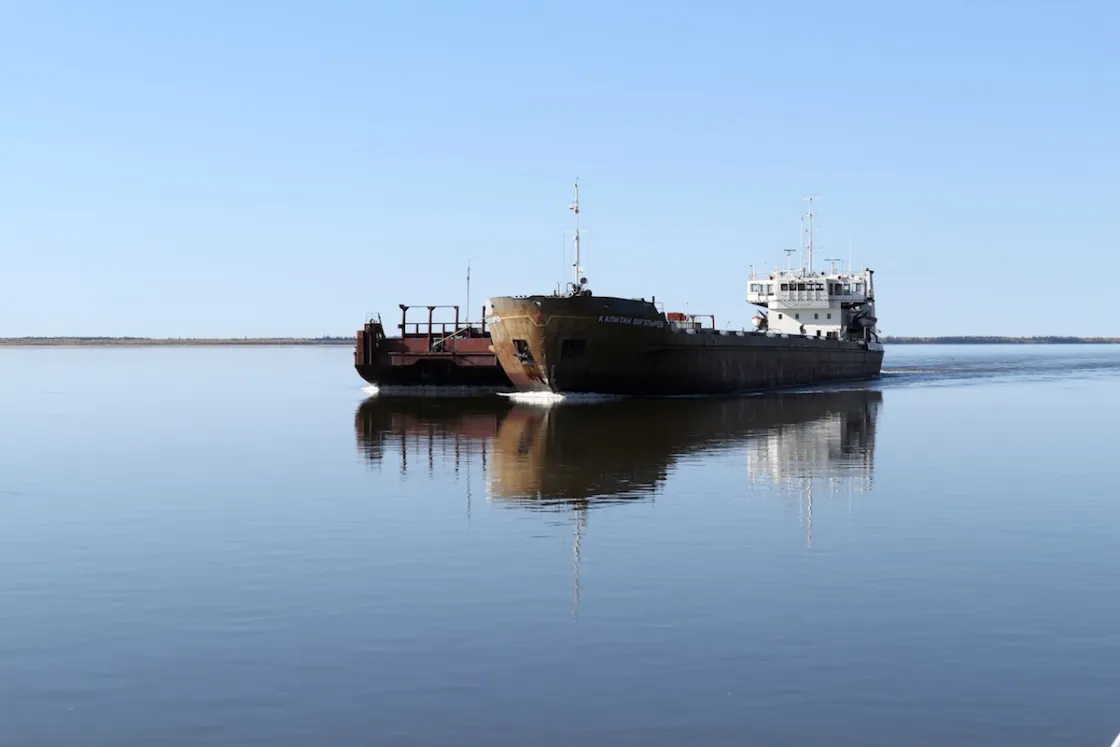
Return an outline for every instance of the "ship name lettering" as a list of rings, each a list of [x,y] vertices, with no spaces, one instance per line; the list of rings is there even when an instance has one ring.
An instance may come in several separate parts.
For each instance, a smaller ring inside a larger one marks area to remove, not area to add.
[[[634,317],[626,317],[611,315],[600,315],[598,319],[600,323],[616,324],[656,328],[662,328],[664,324],[663,320]]]

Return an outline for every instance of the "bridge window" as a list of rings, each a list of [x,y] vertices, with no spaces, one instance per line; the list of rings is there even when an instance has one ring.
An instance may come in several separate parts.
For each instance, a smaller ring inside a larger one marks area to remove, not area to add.
[[[789,284],[787,283],[782,283],[780,287],[781,291],[788,291],[789,289]]]

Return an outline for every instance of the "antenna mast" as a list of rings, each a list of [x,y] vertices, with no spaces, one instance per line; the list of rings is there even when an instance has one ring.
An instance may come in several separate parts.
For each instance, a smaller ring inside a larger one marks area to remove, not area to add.
[[[574,288],[578,292],[581,286],[580,277],[580,244],[579,221],[579,195],[578,176],[574,183],[575,199],[570,208],[574,212],[575,218],[574,253]]]
[[[782,250],[787,254],[787,272],[791,271],[791,254],[798,250],[792,249],[786,249]]]
[[[466,301],[467,323],[468,327],[470,325],[469,318],[471,312],[470,299],[470,259],[469,257],[466,276]]]
[[[799,220],[799,235],[797,243],[797,250],[799,254],[799,271],[802,276],[804,275],[805,262],[804,253],[805,218],[802,215]]]
[[[808,221],[808,241],[807,252],[808,256],[807,265],[807,271],[811,274],[813,270],[813,220],[814,214],[812,210],[812,201],[816,198],[813,196],[810,196],[801,198],[808,201],[809,207],[807,215]]]

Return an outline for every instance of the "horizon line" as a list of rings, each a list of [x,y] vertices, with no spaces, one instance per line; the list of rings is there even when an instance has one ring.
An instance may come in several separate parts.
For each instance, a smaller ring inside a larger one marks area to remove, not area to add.
[[[68,335],[0,337],[0,346],[65,346],[98,345],[110,346],[145,345],[329,345],[355,344],[356,336],[328,335],[315,337],[297,336],[184,337],[149,337],[122,335],[118,336],[103,335],[91,336]],[[880,338],[884,344],[984,344],[1071,344],[1120,344],[1120,337],[1051,335],[885,335]]]

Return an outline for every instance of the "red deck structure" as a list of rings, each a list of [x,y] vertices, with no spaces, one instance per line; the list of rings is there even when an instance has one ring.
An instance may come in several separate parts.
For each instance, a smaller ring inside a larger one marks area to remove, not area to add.
[[[420,387],[424,386],[469,387],[500,390],[512,387],[491,348],[490,336],[486,329],[485,310],[480,323],[461,321],[459,305],[401,306],[400,337],[388,337],[379,316],[368,320],[357,334],[355,350],[355,369],[364,380],[379,387],[394,386]],[[426,319],[409,321],[409,309],[427,312]],[[442,320],[436,318],[436,310],[444,311]],[[453,310],[454,318],[448,318],[448,310]]]

